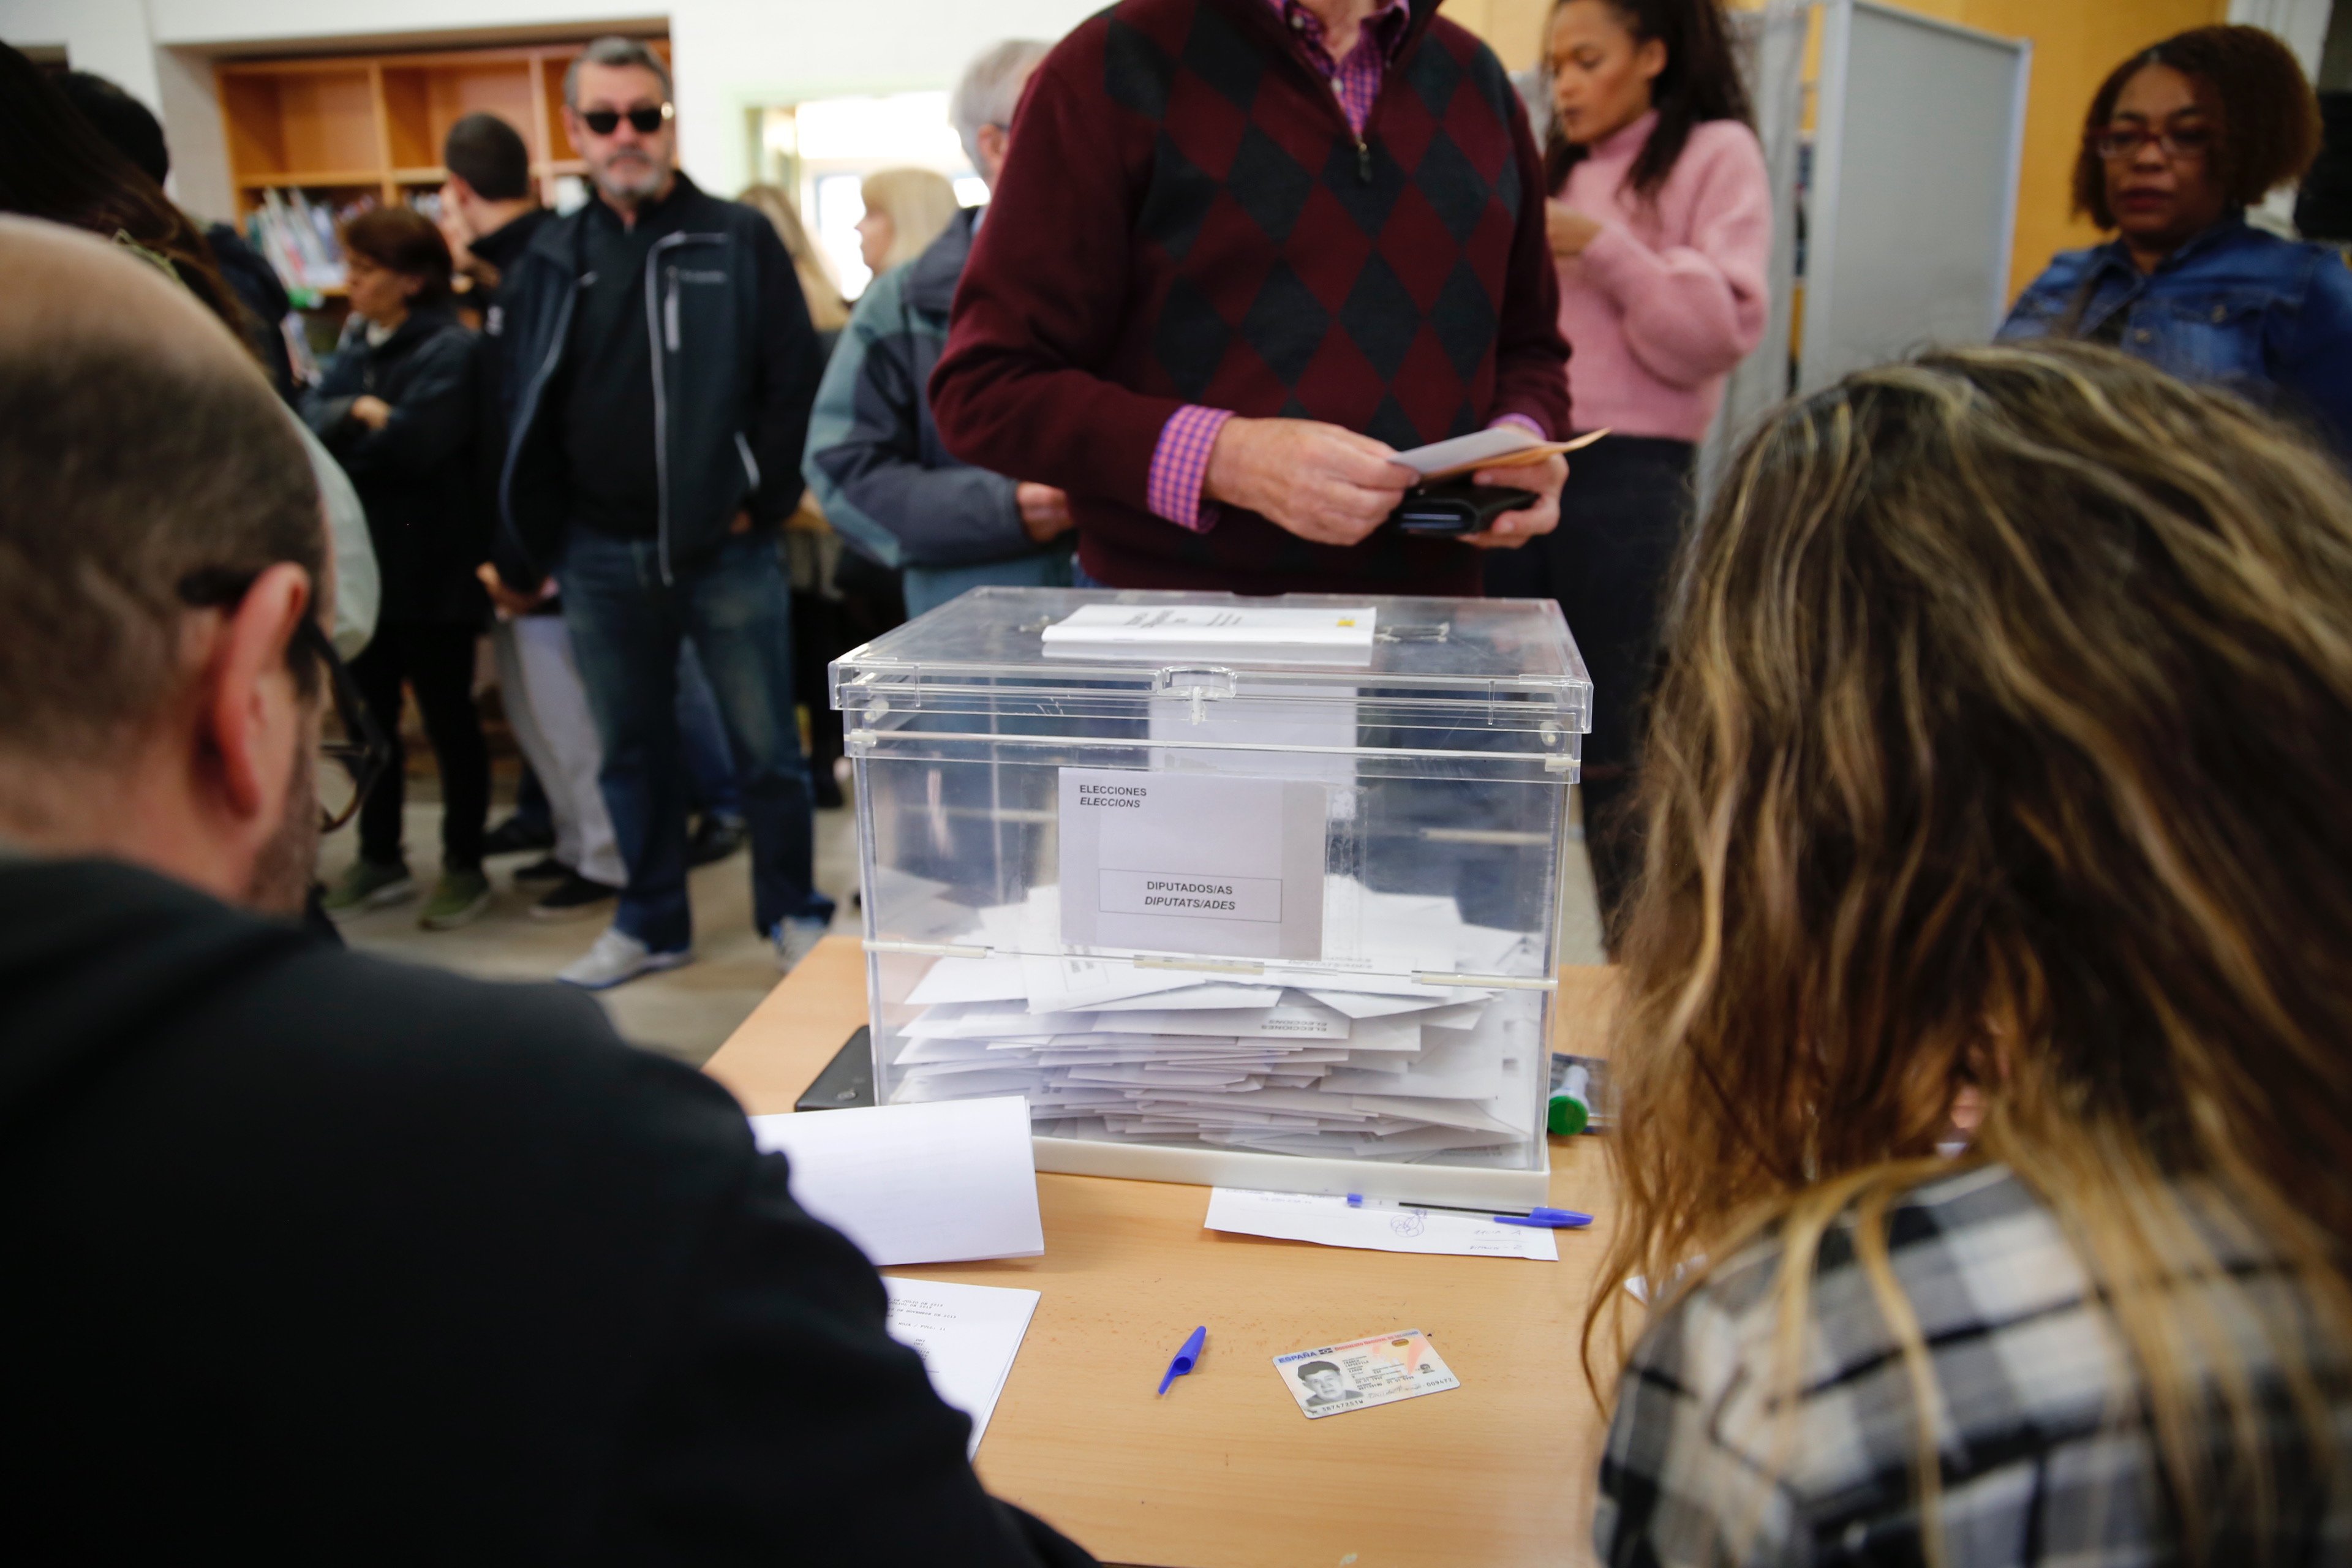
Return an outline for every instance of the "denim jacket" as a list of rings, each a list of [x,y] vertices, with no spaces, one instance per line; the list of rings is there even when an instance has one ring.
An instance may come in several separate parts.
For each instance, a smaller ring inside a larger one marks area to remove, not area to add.
[[[2147,275],[2137,269],[2121,240],[2061,254],[2019,298],[1997,335],[2005,342],[2054,335],[2100,339],[2188,381],[2221,384],[2267,408],[2315,427],[2341,460],[2352,457],[2352,273],[2333,247],[2284,239],[2252,227],[2235,214],[2199,235]]]

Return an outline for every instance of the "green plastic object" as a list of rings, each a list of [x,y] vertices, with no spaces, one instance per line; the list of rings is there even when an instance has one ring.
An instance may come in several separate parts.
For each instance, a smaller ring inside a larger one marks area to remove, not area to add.
[[[1565,1095],[1551,1097],[1549,1105],[1548,1124],[1549,1132],[1556,1136],[1573,1136],[1583,1132],[1590,1121],[1590,1110],[1582,1100]]]

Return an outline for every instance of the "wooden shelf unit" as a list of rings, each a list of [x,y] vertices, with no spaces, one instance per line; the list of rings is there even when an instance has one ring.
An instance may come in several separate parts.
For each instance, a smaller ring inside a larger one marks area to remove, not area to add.
[[[215,68],[240,217],[261,205],[263,190],[298,188],[340,205],[367,194],[388,205],[442,184],[441,146],[450,126],[468,112],[488,111],[509,121],[525,138],[541,198],[552,205],[556,180],[585,170],[572,154],[562,117],[563,75],[585,41],[555,44],[350,57],[225,61]],[[646,39],[666,63],[671,58],[667,37]]]

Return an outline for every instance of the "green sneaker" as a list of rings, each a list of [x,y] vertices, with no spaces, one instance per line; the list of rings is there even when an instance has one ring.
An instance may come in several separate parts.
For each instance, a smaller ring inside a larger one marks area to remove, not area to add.
[[[394,904],[415,895],[415,884],[404,864],[381,865],[361,858],[354,861],[322,900],[322,907],[331,915],[354,914]]]
[[[423,929],[446,931],[466,925],[481,915],[489,906],[492,892],[490,883],[479,868],[465,870],[445,870],[420,913],[418,923]]]

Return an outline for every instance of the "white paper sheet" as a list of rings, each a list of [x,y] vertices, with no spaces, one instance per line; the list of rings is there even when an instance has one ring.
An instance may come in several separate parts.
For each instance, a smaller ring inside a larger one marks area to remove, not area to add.
[[[1043,630],[1041,641],[1049,652],[1149,647],[1236,648],[1288,647],[1307,650],[1360,650],[1368,656],[1372,645],[1377,612],[1374,605],[1311,608],[1219,605],[1147,605],[1100,604],[1086,605]]]
[[[1559,1255],[1554,1233],[1549,1229],[1499,1225],[1487,1216],[1432,1210],[1350,1206],[1344,1196],[1268,1192],[1217,1187],[1212,1190],[1203,1228],[1361,1249],[1407,1253],[1502,1257],[1556,1262]]]
[[[1519,426],[1504,425],[1394,453],[1393,460],[1425,477],[1461,468],[1465,465],[1509,456],[1528,447],[1544,444],[1542,438]]]
[[[967,1458],[975,1456],[1040,1298],[1039,1291],[886,1277],[882,1279],[889,1299],[887,1327],[891,1336],[919,1351],[940,1399],[972,1419]]]
[[[792,1194],[812,1215],[840,1230],[878,1266],[1042,1255],[1044,1250],[1028,1110],[1021,1098],[1009,1096],[751,1118],[760,1148],[785,1152],[792,1163]]]

